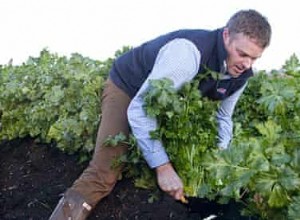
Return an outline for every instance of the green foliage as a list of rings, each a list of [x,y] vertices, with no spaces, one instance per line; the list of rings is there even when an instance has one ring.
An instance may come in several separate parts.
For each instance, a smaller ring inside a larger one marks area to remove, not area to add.
[[[226,203],[231,199],[242,202],[245,206],[244,214],[258,216],[262,219],[299,219],[300,213],[300,89],[300,62],[293,54],[280,71],[271,71],[273,73],[259,72],[250,80],[247,88],[236,107],[234,118],[235,126],[233,139],[229,149],[220,151],[215,146],[217,132],[215,114],[218,103],[210,101],[202,97],[198,90],[199,78],[186,84],[178,91],[174,91],[172,81],[164,79],[151,81],[149,89],[144,95],[146,111],[148,115],[157,119],[158,129],[151,132],[151,137],[162,141],[173,164],[184,183],[185,193],[190,196],[204,197]],[[100,108],[103,85],[113,61],[112,57],[103,62],[90,59],[74,53],[70,58],[57,56],[44,49],[38,58],[29,58],[27,62],[19,66],[7,65],[0,66],[0,140],[9,140],[20,137],[31,136],[45,142],[53,142],[62,150],[69,153],[80,152],[82,161],[87,159],[94,146],[98,125],[101,118]],[[121,141],[129,145],[129,153],[118,159],[117,163],[125,163],[125,174],[134,178],[137,186],[145,188],[155,187],[156,183],[153,171],[148,168],[138,148],[134,136],[128,138],[120,134],[116,136],[108,138],[107,143],[112,147]],[[122,50],[116,52],[116,57],[128,50],[125,46]],[[216,78],[216,73],[208,72],[212,74]]]
[[[294,216],[300,216],[298,205],[298,199],[300,191],[299,154],[300,148],[299,117],[300,112],[299,103],[300,93],[298,77],[290,77],[293,75],[280,72],[273,72],[271,76],[261,72],[250,80],[248,89],[238,104],[235,116],[235,120],[239,120],[239,125],[235,130],[235,134],[230,148],[227,150],[208,155],[205,160],[205,166],[208,176],[207,181],[202,187],[200,191],[200,196],[209,198],[218,199],[223,202],[233,198],[242,202],[242,192],[247,191],[248,196],[246,199],[247,209],[243,212],[246,214],[255,214],[259,216],[263,219],[286,219],[289,212],[290,219],[298,219]],[[299,69],[299,61],[296,66],[295,57],[291,56],[291,61],[287,61],[285,68],[290,71],[294,68]],[[253,199],[258,196],[261,199]],[[290,62],[292,66],[287,66]]]
[[[8,65],[1,68],[0,104],[1,120],[0,140],[10,140],[19,137],[29,136],[38,138],[46,142],[55,141],[58,147],[68,153],[80,152],[84,155],[92,150],[94,146],[94,141],[98,124],[100,119],[100,96],[104,81],[107,76],[107,70],[112,62],[105,62],[95,61],[77,54],[72,54],[71,58],[63,57],[50,53],[46,50],[43,50],[38,58],[29,58],[27,62],[19,66]]]
[[[292,202],[290,206],[289,205],[288,214],[288,218],[291,220],[300,220],[300,214],[299,216],[300,210],[300,196],[296,196],[292,198]]]
[[[283,66],[283,70],[285,74],[295,77],[300,77],[300,62],[298,58],[294,53],[290,58],[290,59],[287,60]]]
[[[257,129],[260,135],[255,137],[243,136],[235,139],[231,147],[227,150],[216,153],[210,157],[205,158],[205,166],[209,175],[208,182],[205,184],[210,186],[211,191],[201,195],[212,198],[221,197],[224,201],[224,198],[233,198],[239,201],[241,198],[241,193],[244,189],[248,189],[250,197],[248,199],[249,206],[256,207],[256,213],[260,215],[269,217],[277,211],[277,217],[283,215],[291,203],[291,195],[299,195],[300,184],[299,167],[299,163],[292,163],[294,153],[299,151],[299,142],[295,145],[295,141],[290,139],[284,135],[285,131],[273,121],[269,121],[257,124]],[[262,201],[260,202],[253,200],[255,194],[259,194]],[[296,165],[297,169],[294,169],[294,164]],[[280,213],[277,209],[282,209]]]
[[[186,84],[177,92],[173,89],[173,85],[171,81],[166,79],[154,80],[150,82],[150,86],[148,92],[145,96],[145,108],[147,113],[151,116],[156,117],[159,128],[151,133],[152,137],[163,142],[170,159],[177,170],[178,174],[182,177],[185,187],[186,194],[190,196],[196,196],[202,181],[203,175],[203,169],[201,166],[201,159],[204,153],[207,149],[211,149],[215,147],[216,131],[215,114],[217,103],[208,100],[201,97],[198,88],[199,82],[196,80],[191,83]]]

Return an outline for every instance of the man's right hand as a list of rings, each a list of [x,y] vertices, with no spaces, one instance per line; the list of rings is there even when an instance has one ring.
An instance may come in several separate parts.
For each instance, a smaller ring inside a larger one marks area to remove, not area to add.
[[[156,168],[157,179],[159,187],[164,191],[177,200],[182,200],[180,199],[184,196],[183,193],[183,184],[179,176],[178,176],[171,163],[167,163]]]

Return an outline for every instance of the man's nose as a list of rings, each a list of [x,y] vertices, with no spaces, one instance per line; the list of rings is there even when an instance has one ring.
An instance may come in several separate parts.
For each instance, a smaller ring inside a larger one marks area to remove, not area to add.
[[[252,59],[250,58],[245,58],[243,64],[245,69],[247,69],[251,68],[251,67],[253,63]]]

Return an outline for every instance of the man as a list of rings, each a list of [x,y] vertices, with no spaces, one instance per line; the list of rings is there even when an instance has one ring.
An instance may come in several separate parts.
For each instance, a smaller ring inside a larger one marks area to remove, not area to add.
[[[52,220],[64,219],[81,220],[85,219],[100,200],[111,192],[121,171],[121,167],[113,168],[111,166],[114,159],[126,153],[127,148],[124,144],[120,144],[116,147],[104,147],[103,143],[109,135],[113,136],[121,132],[129,136],[130,129],[136,138],[143,155],[149,166],[155,170],[159,187],[178,201],[183,195],[183,183],[172,166],[161,142],[150,138],[149,131],[156,129],[156,121],[146,116],[144,111],[142,94],[147,89],[150,79],[169,78],[174,82],[174,86],[177,90],[186,82],[190,81],[198,74],[202,74],[208,69],[219,73],[219,81],[211,77],[201,81],[199,89],[203,95],[214,100],[221,100],[221,104],[217,114],[218,128],[218,147],[227,148],[232,136],[232,116],[236,103],[246,86],[248,78],[253,75],[251,67],[255,60],[261,56],[265,48],[269,45],[271,34],[271,28],[266,18],[254,10],[242,10],[233,15],[224,28],[211,31],[203,30],[181,30],[169,33],[147,42],[119,57],[114,63],[104,89],[102,97],[102,116],[93,157],[89,165],[82,174],[66,192],[64,196],[60,201],[50,218]]]

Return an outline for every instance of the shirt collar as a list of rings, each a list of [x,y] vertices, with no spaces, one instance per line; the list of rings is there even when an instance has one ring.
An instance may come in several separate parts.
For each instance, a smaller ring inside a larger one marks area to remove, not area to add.
[[[225,73],[227,69],[226,60],[228,54],[225,48],[223,37],[223,32],[224,28],[220,28],[222,29],[219,29],[218,34],[217,44],[218,56],[220,71],[221,73]]]

